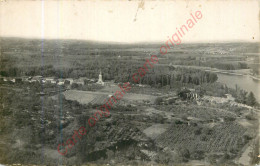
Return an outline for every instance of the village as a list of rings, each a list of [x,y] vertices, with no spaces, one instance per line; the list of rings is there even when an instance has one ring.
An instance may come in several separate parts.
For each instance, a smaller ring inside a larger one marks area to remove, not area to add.
[[[39,76],[35,76],[29,77],[31,76],[15,77],[0,77],[0,83],[3,83],[3,85],[10,85],[22,83],[38,83],[43,85],[44,88],[44,86],[48,87],[48,85],[60,86],[64,87],[63,91],[66,91],[72,89],[76,90],[74,89],[83,90],[74,87],[97,85],[99,89],[95,89],[94,91],[102,89],[106,89],[100,91],[105,93],[103,94],[108,94],[108,96],[109,97],[111,97],[113,92],[115,92],[122,83],[114,83],[114,81],[103,81],[101,70],[100,73],[97,80],[93,78],[91,79],[85,77],[81,77],[77,79],[69,78],[46,77]],[[166,104],[174,100],[179,99],[197,100],[203,96],[199,95],[199,92],[194,89],[186,88],[184,86],[183,90],[173,96],[168,94],[162,96],[160,92],[156,93],[151,93],[156,96],[161,96],[160,98],[161,99],[159,99],[162,104]],[[151,88],[151,86],[138,83],[140,84],[132,84],[131,87],[132,85],[135,89],[144,88]],[[44,95],[45,93],[42,92],[38,94]],[[82,104],[89,104],[84,102],[83,102]],[[96,104],[102,104],[98,102],[97,102]],[[128,81],[127,84],[131,85]],[[145,102],[146,104],[146,100],[142,100]],[[227,96],[231,96],[229,95],[227,94]]]
[[[87,81],[91,83],[93,83],[96,81],[93,79],[82,78],[76,79],[68,78],[64,79],[52,77],[33,76],[32,77],[28,76],[24,76],[22,77],[14,77],[16,78],[8,77],[0,77],[0,80],[4,82],[11,83],[17,83],[26,82],[31,83],[36,82],[45,84],[48,83],[60,85],[68,84],[71,85],[74,83],[79,85],[83,85],[85,84],[84,81]]]

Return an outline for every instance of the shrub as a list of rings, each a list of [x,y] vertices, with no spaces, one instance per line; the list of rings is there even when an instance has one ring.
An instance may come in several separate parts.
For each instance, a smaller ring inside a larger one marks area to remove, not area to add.
[[[174,104],[175,103],[175,99],[169,99],[168,102],[168,104]]]
[[[197,135],[201,134],[201,128],[198,128],[194,130],[194,134]]]
[[[224,117],[224,120],[228,122],[233,121],[235,121],[236,118],[234,117]]]
[[[199,160],[204,159],[204,156],[205,152],[200,150],[196,150],[191,153],[191,158],[194,159]]]
[[[183,122],[179,120],[177,120],[176,119],[175,124],[183,124]]]
[[[4,116],[8,116],[12,114],[12,113],[13,112],[8,109],[4,109],[2,112],[3,117]]]
[[[162,103],[163,99],[161,97],[157,97],[155,100],[155,104],[158,105],[160,105]]]
[[[211,135],[213,131],[212,129],[208,128],[204,128],[202,132],[207,135]]]
[[[251,113],[249,115],[248,113],[245,117],[246,119],[251,120],[256,120],[257,119],[255,115]]]
[[[204,134],[203,133],[200,137],[201,142],[202,141],[206,141],[207,140],[207,136]]]
[[[176,161],[177,159],[177,161],[186,162],[190,159],[190,153],[188,149],[184,147],[180,147],[176,149],[177,155]]]

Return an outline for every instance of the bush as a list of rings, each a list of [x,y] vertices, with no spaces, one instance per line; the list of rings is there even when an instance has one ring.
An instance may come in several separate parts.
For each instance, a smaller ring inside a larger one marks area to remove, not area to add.
[[[201,128],[196,129],[194,130],[194,134],[197,135],[201,134]]]
[[[169,99],[168,102],[168,104],[174,104],[175,103],[175,99]]]
[[[252,139],[252,135],[246,134],[244,135],[243,136],[243,140],[247,142],[248,141]]]
[[[187,121],[188,120],[187,115],[182,115],[181,118],[182,120]]]
[[[176,159],[174,159],[174,153],[173,155],[171,151],[167,149],[165,152],[162,152],[158,153],[156,157],[155,156],[155,161],[160,164],[164,164],[168,165],[170,163],[176,162]]]
[[[8,110],[9,109],[4,109],[2,112],[3,117],[4,116],[8,116],[12,114],[12,111]]]
[[[234,117],[224,117],[224,120],[228,122],[233,121],[235,121],[236,118]]]
[[[208,128],[204,128],[202,132],[207,135],[211,135],[213,131],[212,129]]]
[[[244,117],[248,120],[256,120],[257,119],[255,115],[251,113],[249,114],[248,114]]]
[[[200,137],[201,142],[202,141],[206,141],[207,140],[207,136],[204,134],[203,133]]]
[[[190,153],[188,149],[184,147],[180,147],[176,149],[177,155],[177,156],[176,160],[182,162],[187,162],[190,158]]]
[[[195,151],[191,153],[191,158],[196,160],[200,160],[204,159],[204,156],[205,152],[200,150],[195,150]]]
[[[157,97],[155,100],[155,104],[158,105],[160,105],[162,103],[163,99],[161,97]]]

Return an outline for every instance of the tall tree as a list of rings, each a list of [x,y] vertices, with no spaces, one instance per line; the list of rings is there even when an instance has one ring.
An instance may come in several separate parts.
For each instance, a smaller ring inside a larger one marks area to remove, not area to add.
[[[250,106],[255,106],[256,104],[256,100],[253,93],[251,92],[250,92],[247,98],[247,100],[246,104]]]

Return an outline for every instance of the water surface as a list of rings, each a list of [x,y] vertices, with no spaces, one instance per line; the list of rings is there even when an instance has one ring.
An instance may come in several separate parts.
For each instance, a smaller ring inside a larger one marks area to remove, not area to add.
[[[218,77],[218,82],[225,84],[229,87],[231,88],[235,88],[236,84],[242,89],[247,91],[250,92],[250,91],[253,92],[258,102],[260,102],[260,91],[259,93],[260,87],[260,81],[254,80],[249,76],[248,75],[240,76],[232,75],[217,73]]]

